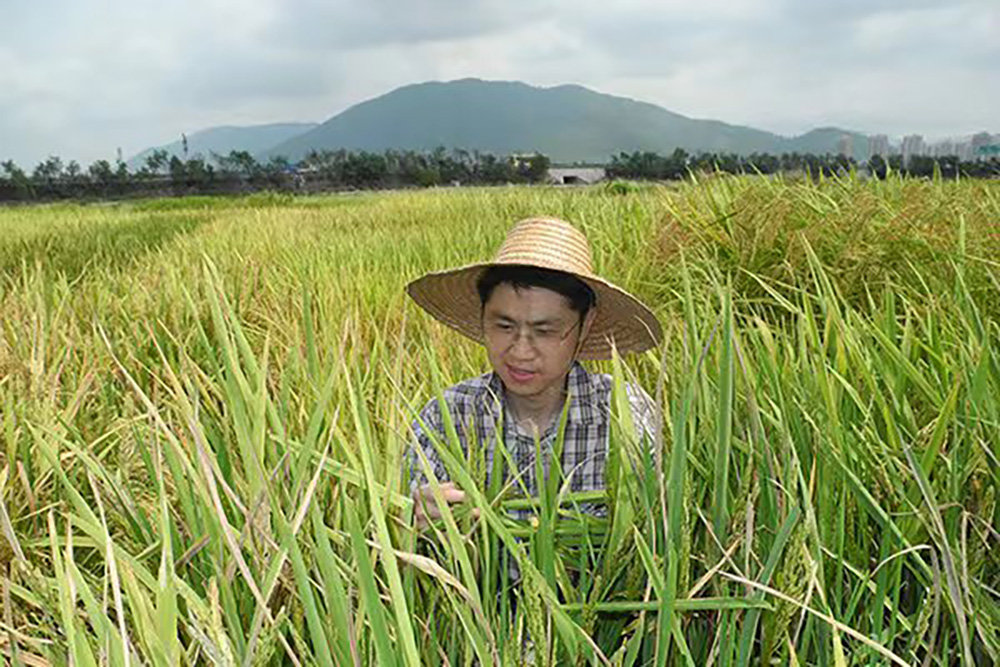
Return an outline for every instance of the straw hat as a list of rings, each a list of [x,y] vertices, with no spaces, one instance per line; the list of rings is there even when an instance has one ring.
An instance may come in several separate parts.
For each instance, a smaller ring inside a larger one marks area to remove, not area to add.
[[[429,273],[407,285],[407,292],[418,304],[437,320],[479,343],[484,342],[481,324],[481,303],[476,284],[481,275],[490,267],[501,265],[534,266],[572,274],[591,287],[596,296],[596,315],[587,338],[582,343],[578,357],[582,359],[607,359],[611,357],[612,342],[619,352],[641,352],[658,344],[662,336],[661,325],[650,309],[629,293],[593,274],[590,247],[586,237],[568,222],[553,218],[533,218],[520,221],[512,228],[492,262],[474,264],[447,271]]]

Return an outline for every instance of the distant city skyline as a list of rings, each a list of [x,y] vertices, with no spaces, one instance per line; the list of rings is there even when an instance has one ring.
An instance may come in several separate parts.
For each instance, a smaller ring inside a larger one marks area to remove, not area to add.
[[[894,144],[886,134],[868,135],[868,159],[876,155],[887,157],[900,154],[905,165],[911,157],[918,156],[940,157],[955,156],[962,160],[971,160],[985,158],[991,156],[1000,150],[1000,134],[994,135],[988,132],[979,132],[965,138],[948,138],[930,141],[919,134],[905,135],[898,144]]]

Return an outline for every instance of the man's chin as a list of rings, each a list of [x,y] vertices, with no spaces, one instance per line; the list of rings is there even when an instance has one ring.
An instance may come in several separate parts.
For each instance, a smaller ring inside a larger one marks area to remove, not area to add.
[[[530,396],[539,393],[539,376],[535,373],[531,378],[521,379],[508,373],[502,373],[501,377],[508,392],[521,396]]]

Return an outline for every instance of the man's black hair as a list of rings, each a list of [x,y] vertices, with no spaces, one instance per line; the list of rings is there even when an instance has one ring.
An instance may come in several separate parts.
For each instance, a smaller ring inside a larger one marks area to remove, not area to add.
[[[574,276],[565,272],[532,266],[512,265],[501,265],[488,268],[476,282],[482,306],[487,302],[496,286],[502,283],[509,283],[516,289],[530,287],[542,287],[555,291],[567,299],[572,310],[580,314],[581,320],[596,303],[596,294],[585,282]]]

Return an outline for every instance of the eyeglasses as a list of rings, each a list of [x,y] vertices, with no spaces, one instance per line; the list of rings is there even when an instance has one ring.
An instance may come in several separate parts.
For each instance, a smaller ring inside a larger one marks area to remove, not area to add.
[[[488,320],[483,323],[484,334],[491,344],[507,349],[516,344],[521,335],[521,330],[524,329],[524,336],[529,346],[537,350],[542,349],[550,349],[563,343],[576,328],[580,325],[579,321],[564,331],[557,327],[548,324],[536,325],[525,324],[519,325],[509,320]]]

